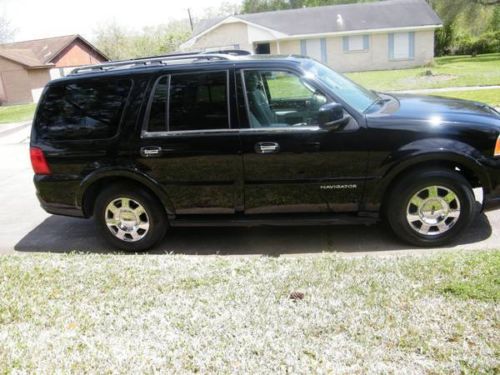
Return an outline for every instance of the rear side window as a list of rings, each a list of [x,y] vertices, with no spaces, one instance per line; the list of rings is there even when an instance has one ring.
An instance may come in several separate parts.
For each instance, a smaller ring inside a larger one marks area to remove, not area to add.
[[[157,132],[166,131],[167,112],[168,98],[168,91],[169,77],[164,76],[156,83],[155,90],[150,109],[149,122],[147,128],[147,132]]]
[[[38,136],[43,139],[64,140],[95,139],[103,139],[112,137],[116,134],[123,109],[131,87],[131,81],[126,79],[114,80],[110,79],[69,83],[50,87],[45,96],[38,112],[36,124]]]
[[[228,98],[228,75],[226,71],[217,72],[188,74],[181,74],[162,77],[157,82],[151,102],[147,127],[147,132],[172,131],[170,132],[197,130],[224,129],[229,127]]]

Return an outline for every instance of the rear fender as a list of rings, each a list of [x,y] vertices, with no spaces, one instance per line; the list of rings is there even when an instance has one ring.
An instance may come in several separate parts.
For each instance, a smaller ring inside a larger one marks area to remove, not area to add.
[[[81,183],[76,198],[76,206],[83,209],[85,195],[93,185],[104,179],[111,178],[132,180],[150,189],[162,203],[168,215],[174,215],[174,207],[166,192],[160,185],[145,174],[137,170],[132,170],[124,168],[120,169],[114,168],[103,168],[95,171],[87,176]]]

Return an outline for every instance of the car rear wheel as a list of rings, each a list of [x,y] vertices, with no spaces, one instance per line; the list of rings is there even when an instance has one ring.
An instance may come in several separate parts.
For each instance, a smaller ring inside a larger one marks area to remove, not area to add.
[[[108,242],[115,248],[128,251],[143,251],[149,249],[159,242],[164,237],[168,225],[165,213],[161,204],[158,200],[147,191],[139,187],[130,187],[122,185],[115,185],[103,191],[97,198],[94,211],[95,215],[97,228]]]
[[[442,169],[433,169],[429,170],[420,170],[407,175],[397,182],[391,191],[386,204],[386,216],[393,231],[398,237],[410,244],[425,247],[440,246],[457,239],[469,225],[476,213],[474,196],[471,186],[463,176],[454,171]]]

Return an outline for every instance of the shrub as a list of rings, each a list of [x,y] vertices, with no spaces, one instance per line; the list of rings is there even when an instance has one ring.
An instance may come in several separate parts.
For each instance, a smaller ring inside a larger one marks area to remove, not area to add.
[[[441,56],[450,54],[454,37],[454,28],[452,23],[447,23],[441,28],[435,31],[435,56]]]
[[[474,55],[488,53],[493,53],[500,52],[500,31],[482,33],[479,37],[475,38],[465,35],[458,38],[456,43],[455,50],[455,54],[464,55]]]

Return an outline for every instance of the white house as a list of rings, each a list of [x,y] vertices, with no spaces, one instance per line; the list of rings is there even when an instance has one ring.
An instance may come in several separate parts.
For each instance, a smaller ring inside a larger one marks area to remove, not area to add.
[[[442,21],[425,0],[388,0],[383,1],[296,9],[230,16],[223,18],[204,20],[197,24],[192,37],[180,47],[183,51],[205,51],[225,49],[244,49],[259,54],[290,54],[307,55],[323,62],[340,71],[356,71],[403,68],[421,65],[431,62],[434,56],[434,31],[442,25]]]

